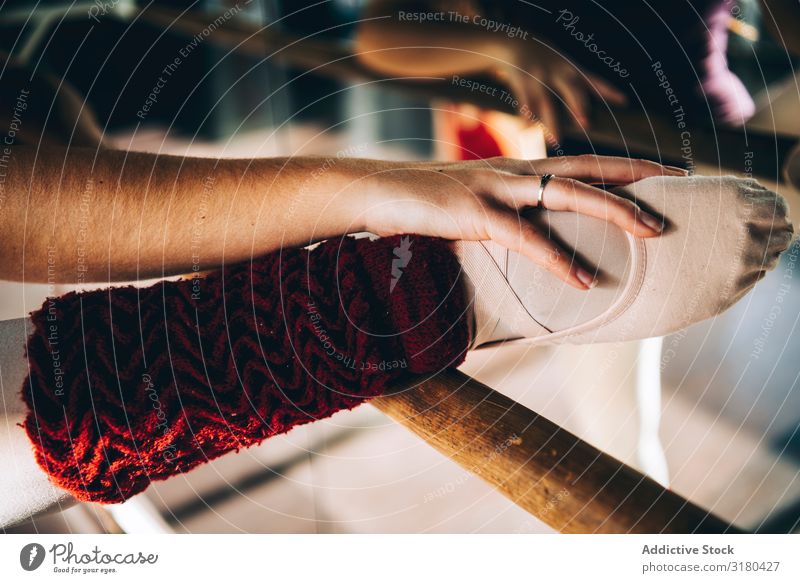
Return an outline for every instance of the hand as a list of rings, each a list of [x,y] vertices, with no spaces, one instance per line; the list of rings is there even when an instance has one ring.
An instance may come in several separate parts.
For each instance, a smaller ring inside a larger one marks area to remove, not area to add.
[[[541,265],[572,286],[584,290],[593,287],[594,278],[588,271],[571,260],[571,256],[521,216],[520,211],[535,206],[541,174],[551,173],[556,176],[547,184],[543,198],[544,208],[553,211],[571,211],[607,220],[638,237],[657,237],[661,230],[661,220],[645,213],[633,202],[596,187],[591,184],[621,185],[658,175],[685,176],[686,171],[644,160],[587,155],[530,161],[501,158],[455,163],[394,163],[371,175],[363,221],[368,231],[383,236],[412,233],[454,240],[491,240]]]
[[[507,58],[493,71],[499,80],[507,86],[514,98],[519,102],[518,111],[521,116],[532,121],[537,119],[549,130],[548,143],[559,142],[560,126],[558,119],[558,101],[562,100],[566,110],[579,126],[588,127],[590,98],[593,93],[602,100],[618,106],[626,105],[627,101],[625,94],[600,77],[578,69],[565,58],[543,47],[539,50],[531,43],[523,44],[514,40],[506,52]]]

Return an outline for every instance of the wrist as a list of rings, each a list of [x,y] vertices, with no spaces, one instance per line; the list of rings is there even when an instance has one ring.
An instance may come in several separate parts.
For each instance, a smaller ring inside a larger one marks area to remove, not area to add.
[[[307,223],[313,231],[313,239],[317,240],[341,236],[350,233],[366,231],[367,211],[374,201],[379,190],[374,185],[376,178],[389,163],[374,160],[334,157],[322,158],[315,157],[297,160],[297,165],[304,176],[296,190],[296,201],[289,204],[294,208],[303,210],[302,214],[289,213],[294,223],[300,222]]]
[[[383,208],[401,188],[399,183],[402,179],[402,170],[408,167],[409,162],[402,162],[371,160],[351,160],[351,166],[348,170],[349,182],[347,199],[349,208],[349,218],[353,225],[359,227],[349,232],[363,231],[381,235],[389,234],[382,223],[381,219]]]

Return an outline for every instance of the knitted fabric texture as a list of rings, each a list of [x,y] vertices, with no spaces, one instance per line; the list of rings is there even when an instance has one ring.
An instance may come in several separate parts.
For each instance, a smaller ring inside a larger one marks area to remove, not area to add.
[[[459,266],[445,241],[414,236],[371,240],[347,238],[326,242],[311,250],[286,250],[197,279],[160,283],[146,289],[127,287],[50,298],[33,316],[34,329],[26,349],[31,371],[22,393],[29,410],[24,426],[33,444],[37,461],[54,483],[82,501],[118,503],[144,490],[151,481],[167,478],[229,452],[356,405],[385,391],[387,387],[409,373],[432,374],[462,362],[469,339],[465,318],[466,302],[459,280]]]

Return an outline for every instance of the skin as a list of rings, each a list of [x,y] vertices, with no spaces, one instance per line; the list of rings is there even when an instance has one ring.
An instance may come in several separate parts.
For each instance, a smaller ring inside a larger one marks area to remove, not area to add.
[[[532,259],[580,290],[592,287],[592,277],[569,259],[569,255],[518,214],[534,204],[541,173],[558,174],[545,188],[545,207],[551,210],[577,212],[606,219],[638,237],[658,236],[658,220],[644,213],[633,203],[595,187],[589,183],[621,184],[660,174],[680,175],[684,172],[647,161],[589,156],[529,161],[497,158],[488,160],[445,164],[343,159],[331,163],[319,158],[219,160],[82,148],[51,148],[13,147],[5,179],[3,208],[0,212],[0,278],[31,282],[76,283],[80,256],[83,282],[106,282],[176,275],[212,269],[287,247],[293,247],[354,232],[369,231],[383,236],[410,233],[466,240],[493,240]]]
[[[592,276],[570,261],[567,254],[519,215],[521,210],[534,205],[541,173],[557,174],[545,190],[544,205],[552,210],[579,212],[606,219],[643,238],[659,235],[636,206],[591,184],[621,184],[660,174],[680,175],[685,172],[646,161],[588,156],[532,161],[497,159],[446,164],[435,162],[394,162],[352,159],[284,158],[245,160],[189,158],[119,151],[103,147],[101,130],[80,96],[67,85],[42,77],[35,93],[58,114],[55,120],[45,111],[28,110],[17,143],[4,154],[0,191],[0,279],[30,282],[69,283],[107,282],[186,274],[241,261],[288,246],[300,246],[353,232],[368,231],[381,235],[416,233],[452,239],[494,240],[546,266],[576,288],[589,289]],[[53,505],[62,509],[74,502],[63,492],[54,488],[32,458],[27,437],[18,424],[24,411],[17,388],[23,379],[4,378],[1,415],[10,429],[6,440],[0,440],[0,459],[17,464],[0,491],[20,491],[19,475],[27,476],[24,488],[35,500],[26,499],[20,510],[12,499],[0,521],[15,521]],[[2,335],[14,346],[0,351],[0,369],[25,372],[12,361],[23,357],[10,326],[5,322]],[[6,87],[12,100],[19,89]],[[0,116],[4,128],[11,121]]]
[[[225,262],[241,261],[289,245],[303,245],[313,240],[366,230],[384,235],[413,232],[450,238],[493,239],[545,265],[578,289],[588,289],[577,268],[558,247],[518,214],[520,210],[532,204],[541,172],[560,173],[547,187],[544,200],[548,208],[603,217],[638,236],[656,236],[634,204],[591,186],[590,182],[625,183],[653,175],[680,173],[647,161],[587,156],[533,162],[500,158],[467,163],[405,163],[368,160],[341,160],[322,173],[326,160],[307,158],[250,160],[217,160],[130,153],[102,149],[14,147],[0,198],[0,278],[27,281],[75,282],[77,254],[83,253],[85,282],[191,273],[198,248],[203,269],[211,269]],[[3,473],[9,481],[0,490],[19,492],[19,478],[23,475],[27,494],[11,497],[7,506],[0,505],[0,524],[17,521],[49,507],[63,509],[75,501],[50,485],[46,474],[36,465],[21,425],[22,406],[17,388],[23,379],[3,378],[5,390],[0,415],[10,429],[6,439],[0,441],[0,459],[15,463],[15,471]],[[0,369],[23,372],[27,369],[12,361],[23,358],[18,332],[1,336],[13,346],[0,351]],[[318,180],[308,179],[313,171],[320,171]],[[203,217],[198,240],[197,217]]]
[[[189,158],[106,149],[94,116],[74,88],[45,76],[34,75],[43,106],[26,110],[24,130],[6,157],[0,191],[0,277],[7,280],[55,283],[126,281],[207,271],[287,247],[304,246],[320,240],[365,230],[380,235],[414,233],[451,239],[492,240],[526,256],[580,290],[595,285],[589,270],[570,260],[567,253],[519,215],[521,211],[535,204],[541,173],[557,175],[547,186],[544,199],[547,209],[582,213],[611,221],[638,237],[658,236],[660,221],[641,212],[633,203],[610,194],[591,184],[622,184],[659,174],[683,175],[685,171],[642,160],[586,156],[530,161],[497,158],[470,162],[401,162],[342,158],[324,159],[303,157],[241,160]],[[31,78],[28,71],[9,60],[3,81]],[[17,95],[17,87],[4,86],[6,95]],[[51,102],[57,117],[47,122]]]
[[[578,125],[588,127],[591,94],[618,107],[628,101],[624,94],[603,79],[580,70],[555,48],[489,31],[470,22],[449,21],[417,22],[400,20],[397,13],[404,8],[405,0],[380,0],[370,3],[357,30],[355,52],[362,63],[383,74],[395,77],[445,77],[455,75],[485,74],[496,78],[511,91],[519,103],[518,110],[524,119],[534,122],[537,115],[548,130],[547,141],[558,142],[560,125],[557,114],[560,103]],[[429,3],[432,11],[455,11],[469,15],[473,9],[456,0]]]

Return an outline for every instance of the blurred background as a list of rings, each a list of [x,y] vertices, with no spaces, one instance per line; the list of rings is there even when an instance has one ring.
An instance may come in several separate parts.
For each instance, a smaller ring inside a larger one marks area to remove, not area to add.
[[[764,20],[764,3],[743,0],[710,3],[723,8],[727,63],[753,101],[745,124],[729,122],[714,103],[686,89],[683,100],[692,125],[689,147],[665,105],[663,88],[647,94],[632,81],[624,88],[635,96],[625,108],[594,107],[590,127],[581,126],[562,112],[557,142],[546,128],[445,84],[395,82],[358,57],[359,27],[369,3],[358,0],[156,1],[98,0],[94,2],[6,1],[0,8],[0,47],[26,70],[46,73],[56,95],[75,90],[78,107],[92,114],[107,146],[131,150],[216,157],[309,155],[404,159],[455,159],[497,154],[534,158],[585,153],[620,154],[690,167],[697,173],[751,175],[788,198],[797,230],[800,205],[800,99],[792,47],[784,45]],[[669,473],[659,477],[682,495],[740,526],[789,532],[800,527],[800,246],[796,242],[778,268],[727,314],[665,339],[660,353],[643,368],[641,343],[549,348],[499,347],[472,353],[462,370],[645,473],[655,467],[639,447],[643,423],[656,423]],[[468,532],[547,532],[549,528],[367,404],[277,437],[151,487],[148,491],[119,506],[78,505],[13,527],[7,532],[254,532],[279,533]],[[63,293],[74,288],[0,282],[0,319],[16,317],[38,307],[49,292]],[[660,418],[642,418],[641,382],[661,372]],[[181,61],[145,111],[146,99],[177,55]],[[564,42],[563,50],[580,68],[585,49]],[[58,102],[45,130],[58,134]],[[10,72],[4,71],[0,87],[9,91]],[[665,68],[678,84],[680,71]],[[519,2],[497,3],[511,11]]]

